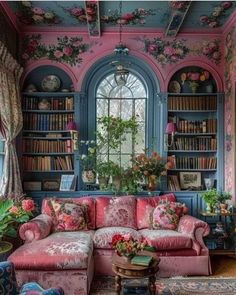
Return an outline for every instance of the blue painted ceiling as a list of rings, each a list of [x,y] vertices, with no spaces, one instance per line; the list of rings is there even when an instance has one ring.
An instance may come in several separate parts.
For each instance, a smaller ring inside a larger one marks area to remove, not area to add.
[[[67,27],[71,26],[84,28],[87,24],[85,9],[85,1],[10,1],[8,3],[12,10],[16,14],[20,24],[26,25],[33,28],[49,26],[52,27]],[[167,27],[171,11],[171,4],[174,1],[122,1],[122,12],[123,26],[140,28],[139,27],[163,29]],[[181,29],[192,29],[201,30],[208,29],[213,30],[223,26],[230,16],[235,11],[236,5],[236,1],[192,1],[189,9],[182,25]],[[120,14],[119,1],[99,1],[99,8],[101,28],[104,29],[111,27],[118,26]],[[180,3],[185,1],[177,1]]]

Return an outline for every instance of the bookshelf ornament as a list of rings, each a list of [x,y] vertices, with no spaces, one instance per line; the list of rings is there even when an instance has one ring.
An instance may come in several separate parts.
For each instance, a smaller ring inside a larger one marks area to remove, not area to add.
[[[50,102],[46,99],[45,98],[41,100],[38,105],[38,109],[41,110],[50,110]]]

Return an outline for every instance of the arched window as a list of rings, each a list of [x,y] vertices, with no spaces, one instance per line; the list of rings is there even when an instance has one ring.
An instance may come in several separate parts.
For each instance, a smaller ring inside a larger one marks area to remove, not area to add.
[[[100,158],[105,161],[110,160],[124,167],[125,167],[130,160],[130,156],[143,152],[146,145],[145,141],[146,135],[145,133],[146,129],[146,113],[148,92],[147,88],[138,76],[133,73],[129,73],[128,79],[125,85],[117,85],[114,79],[114,73],[105,76],[98,86],[96,93],[96,126],[97,130],[101,130],[101,124],[98,119],[105,116],[110,116],[124,120],[128,120],[135,117],[138,124],[138,133],[135,138],[130,134],[125,142],[119,147],[119,155],[107,146],[102,149],[101,152]],[[106,135],[109,141],[109,134]]]

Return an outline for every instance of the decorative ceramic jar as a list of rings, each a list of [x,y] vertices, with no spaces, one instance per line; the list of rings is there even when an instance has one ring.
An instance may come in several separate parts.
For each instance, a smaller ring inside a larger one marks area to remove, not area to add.
[[[96,181],[96,173],[92,170],[84,170],[82,173],[82,179],[85,184],[94,184]]]
[[[158,177],[155,175],[150,175],[149,177],[148,175],[148,180],[147,189],[150,191],[155,191],[157,187]]]
[[[38,105],[38,109],[41,110],[49,110],[50,108],[50,102],[46,99],[45,98],[41,100]]]

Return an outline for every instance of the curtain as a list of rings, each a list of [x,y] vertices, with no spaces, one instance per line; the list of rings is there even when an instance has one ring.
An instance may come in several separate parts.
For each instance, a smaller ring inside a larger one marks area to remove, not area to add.
[[[8,51],[5,45],[0,40],[0,133],[1,137],[5,139],[5,154],[2,178],[0,182],[0,195],[8,197],[18,198],[22,193],[22,186],[16,148],[15,139],[22,128],[23,124],[23,120],[20,99],[20,95],[19,80],[23,70],[21,67]]]

